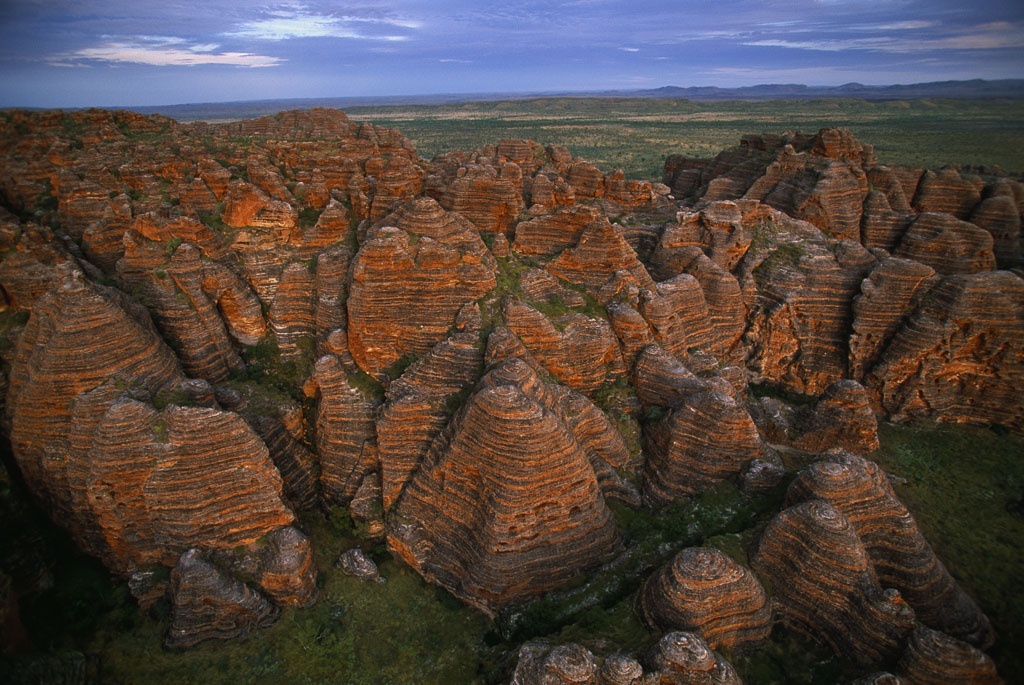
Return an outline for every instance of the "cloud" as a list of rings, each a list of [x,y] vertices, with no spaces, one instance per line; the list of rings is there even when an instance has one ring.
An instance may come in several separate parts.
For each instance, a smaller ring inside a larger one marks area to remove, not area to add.
[[[82,66],[90,62],[121,63],[140,64],[154,66],[178,66],[223,65],[255,68],[276,66],[285,61],[281,58],[237,51],[215,52],[220,46],[212,43],[190,44],[182,38],[144,36],[122,40],[110,40],[98,46],[83,48],[72,53],[55,56],[48,62],[53,66]]]
[[[225,33],[226,36],[258,40],[279,41],[298,38],[342,38],[367,40],[400,41],[409,40],[407,35],[382,34],[365,31],[361,28],[381,26],[392,28],[416,29],[420,26],[418,22],[388,17],[343,15],[339,16],[310,12],[300,6],[293,9],[272,11],[264,18],[243,23],[237,29]]]
[[[812,39],[771,38],[745,41],[746,46],[771,47],[830,52],[857,51],[874,51],[892,53],[909,53],[926,51],[1014,49],[1024,48],[1024,29],[1008,22],[996,22],[965,27],[958,32],[902,33],[885,33],[895,31],[932,29],[938,26],[933,22],[915,22],[896,24],[885,24],[851,27],[858,32],[877,30],[883,33],[876,36],[855,37],[822,35]]]

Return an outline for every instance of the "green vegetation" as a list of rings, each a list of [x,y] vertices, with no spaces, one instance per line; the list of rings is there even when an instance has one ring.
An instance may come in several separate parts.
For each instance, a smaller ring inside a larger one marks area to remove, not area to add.
[[[428,158],[454,149],[473,150],[506,139],[531,139],[540,143],[565,145],[573,154],[606,169],[623,168],[628,178],[660,180],[665,156],[674,153],[707,158],[737,144],[744,134],[787,131],[813,133],[826,126],[848,127],[861,142],[873,145],[880,163],[938,168],[952,164],[997,167],[1012,173],[1024,173],[1024,101],[927,100],[872,102],[856,99],[830,99],[806,101],[704,102],[670,99],[583,98],[548,98],[542,99],[463,103],[438,106],[353,107],[345,110],[353,118],[398,129],[415,143],[420,155]]]
[[[967,588],[994,623],[998,639],[991,652],[1005,678],[1024,673],[1024,593],[1021,589],[1021,570],[1024,566],[1024,512],[1020,511],[1024,488],[1024,436],[995,428],[918,423],[906,426],[886,425],[880,429],[881,449],[873,456],[887,471],[907,481],[895,487],[898,495],[915,517],[924,534],[952,574]]]

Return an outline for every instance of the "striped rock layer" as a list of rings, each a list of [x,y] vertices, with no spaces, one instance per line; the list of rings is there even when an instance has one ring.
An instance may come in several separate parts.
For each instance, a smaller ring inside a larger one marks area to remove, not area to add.
[[[786,509],[773,519],[763,533],[750,559],[751,566],[765,581],[782,617],[810,637],[824,641],[837,653],[865,664],[875,664],[898,655],[914,622],[914,612],[895,589],[882,589],[872,571],[869,557],[852,524],[838,509],[821,500],[811,500]]]
[[[682,550],[668,563],[647,578],[637,595],[637,608],[646,625],[662,631],[680,630],[698,633],[712,649],[725,648],[731,650],[756,644],[767,639],[771,629],[771,609],[764,589],[750,571],[733,561],[718,549],[697,547]]]
[[[991,646],[994,636],[988,620],[971,597],[957,584],[921,533],[913,517],[896,496],[887,476],[877,464],[860,456],[843,451],[829,453],[828,460],[815,463],[800,473],[787,492],[787,502],[791,504],[812,499],[825,500],[844,514],[863,544],[881,586],[895,588],[913,609],[918,620],[927,626],[984,648]]]
[[[619,538],[587,449],[561,414],[552,410],[552,388],[540,382],[524,363],[511,361],[494,369],[443,433],[435,440],[420,467],[398,501],[388,522],[390,546],[409,564],[427,578],[489,613],[507,604],[550,589],[604,558],[618,547]]]

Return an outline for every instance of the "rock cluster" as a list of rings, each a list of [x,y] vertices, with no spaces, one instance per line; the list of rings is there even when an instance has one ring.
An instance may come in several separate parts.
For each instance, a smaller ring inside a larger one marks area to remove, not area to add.
[[[601,659],[583,646],[571,643],[555,646],[539,643],[527,643],[520,648],[511,681],[512,685],[643,685],[650,683],[665,685],[740,685],[742,681],[731,664],[711,648],[696,633],[676,631],[667,634],[654,645],[643,660],[644,664],[634,658],[621,655],[611,655]]]
[[[1024,428],[1024,281],[1020,273],[1021,183],[880,165],[871,148],[839,128],[808,135],[749,136],[711,161],[669,157],[662,185],[604,172],[561,147],[516,139],[424,160],[401,134],[321,108],[223,124],[187,123],[123,112],[0,112],[0,292],[3,428],[28,487],[82,548],[131,581],[142,603],[157,601],[164,587],[151,581],[154,564],[173,569],[171,646],[236,635],[274,619],[280,605],[303,605],[316,599],[312,542],[295,527],[296,512],[346,515],[367,538],[382,541],[422,576],[489,614],[552,589],[616,555],[624,541],[608,500],[634,507],[668,505],[731,479],[753,494],[776,488],[784,474],[774,449],[818,453],[834,447],[865,453],[876,448],[878,420],[922,417]],[[928,673],[931,639],[913,621],[980,649],[992,640],[988,622],[936,558],[876,466],[835,453],[798,476],[750,560],[782,617],[864,663],[901,657],[909,673]],[[646,663],[662,682],[730,682],[736,674],[710,650],[756,643],[768,629],[764,591],[750,572],[709,549],[685,552],[645,580],[637,605],[653,630],[672,630]],[[523,662],[522,677],[623,683],[641,677],[637,660],[550,649]],[[808,403],[789,405],[762,389],[807,395]]]

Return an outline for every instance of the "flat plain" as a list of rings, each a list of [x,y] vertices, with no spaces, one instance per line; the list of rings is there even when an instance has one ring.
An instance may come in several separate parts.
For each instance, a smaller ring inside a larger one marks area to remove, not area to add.
[[[714,157],[720,150],[737,145],[741,136],[748,134],[792,132],[813,133],[826,126],[848,127],[860,141],[874,145],[880,163],[938,168],[950,165],[984,168],[984,172],[1017,176],[1024,174],[1024,100],[903,100],[875,102],[858,99],[842,99],[704,102],[656,98],[579,98],[561,97],[436,105],[356,107],[345,110],[351,118],[399,129],[416,144],[419,154],[426,159],[450,150],[472,150],[506,139],[530,139],[540,143],[566,145],[572,153],[608,170],[622,167],[628,178],[659,180],[665,156],[675,153],[696,157]]]

